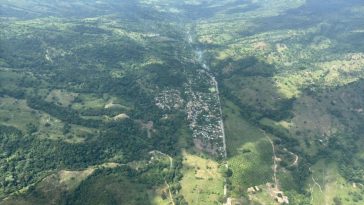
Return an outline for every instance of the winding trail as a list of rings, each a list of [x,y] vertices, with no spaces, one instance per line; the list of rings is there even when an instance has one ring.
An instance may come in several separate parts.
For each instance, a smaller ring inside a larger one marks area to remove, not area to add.
[[[277,177],[277,167],[278,169],[277,159],[274,143],[272,139],[267,135],[265,131],[261,129],[261,130],[265,136],[271,144],[273,153],[273,178],[276,189],[277,188],[279,187],[279,183]]]
[[[309,170],[312,174],[312,178],[311,176],[313,183],[314,181],[314,186],[312,187],[317,186],[318,186],[321,193],[323,193],[322,187],[321,186],[316,180],[313,175],[314,172],[312,170],[310,166]]]
[[[153,154],[157,153],[166,157],[169,158],[170,164],[170,169],[174,168],[173,167],[173,158],[169,155],[157,150],[152,150],[154,151],[150,151],[149,154]]]
[[[172,205],[176,205],[175,204],[172,193],[171,193],[169,184],[168,184],[166,180],[165,183],[166,184],[168,189],[169,195]]]
[[[289,152],[295,156],[295,159],[294,162],[289,166],[293,167],[291,166],[296,166],[298,163],[299,158],[298,155],[291,152]]]
[[[309,167],[309,171],[310,171],[312,175],[311,178],[314,184],[313,185],[309,184],[311,196],[311,203],[315,202],[314,201],[314,188],[317,186],[318,187],[320,192],[323,193],[324,193],[322,188],[320,184],[317,181],[313,175],[314,175],[314,171],[312,171],[311,167]],[[323,201],[324,199],[324,204],[327,205],[327,203],[326,194],[324,198]],[[325,176],[323,176],[324,179]],[[324,173],[322,174],[324,175]]]
[[[294,160],[291,164],[292,165],[287,166],[290,167],[297,166],[298,165],[299,157],[298,155],[288,150],[286,149],[288,148],[284,148],[283,150],[293,156],[294,156],[295,159]]]
[[[321,193],[323,193],[323,191],[320,184],[316,181],[314,177],[312,175],[312,179],[316,186],[317,185],[319,188]]]
[[[154,151],[150,151],[149,154],[156,154],[156,153],[164,156],[168,158],[170,162],[170,170],[173,169],[173,158],[169,155],[157,150],[152,150]],[[168,183],[166,179],[165,182],[165,183],[168,189],[170,200],[172,205],[176,205],[175,204],[174,200],[173,195],[170,189],[170,185]]]

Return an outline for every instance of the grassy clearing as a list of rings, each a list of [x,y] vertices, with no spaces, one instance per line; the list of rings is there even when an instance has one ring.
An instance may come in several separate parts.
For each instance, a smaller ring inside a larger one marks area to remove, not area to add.
[[[72,108],[75,109],[79,110],[86,109],[102,109],[107,103],[107,99],[102,98],[98,96],[91,94],[80,94],[79,96],[79,100],[80,102],[72,104]]]
[[[223,113],[225,114],[225,118],[224,122],[226,134],[227,139],[226,139],[228,155],[233,156],[240,153],[242,146],[247,143],[253,143],[261,139],[265,139],[263,133],[256,127],[241,117],[239,112],[239,108],[230,101],[224,99],[225,104],[223,108]]]
[[[37,129],[36,133],[38,138],[44,138],[56,140],[60,139],[70,143],[80,143],[84,141],[84,136],[93,131],[91,129],[76,125],[71,125],[70,132],[65,136],[63,132],[64,123],[60,120],[49,115],[49,114],[32,109],[28,107],[25,100],[18,100],[14,98],[8,97],[0,97],[0,123],[9,126],[13,126],[21,130],[25,133],[29,132],[28,131],[27,125],[31,124],[35,126]]]
[[[38,112],[28,107],[25,100],[18,100],[14,98],[8,97],[0,97],[0,122],[5,125],[17,127],[17,128],[22,130],[25,131],[27,130],[26,126],[28,123],[32,123],[36,126],[38,126],[38,123],[39,119],[42,115]]]
[[[259,122],[259,124],[265,127],[269,127],[273,129],[278,131],[280,133],[287,133],[288,135],[288,131],[284,125],[289,126],[289,124],[287,123],[282,122],[280,123],[277,122],[268,118],[262,118]]]
[[[109,110],[107,109],[114,110],[118,110],[121,112],[118,114],[123,114],[131,109],[130,103],[129,103],[122,99],[105,94],[103,96],[99,96],[92,94],[78,94],[76,100],[74,103],[70,104],[73,109],[81,111],[90,110]],[[111,120],[112,119],[109,119],[118,115],[109,115],[111,116],[103,115],[97,115],[87,116],[87,113],[84,117],[84,118],[89,119],[99,119],[105,121]],[[72,92],[71,94],[68,95],[72,95]]]
[[[307,182],[307,191],[311,192],[311,202],[313,205],[332,204],[334,203],[334,199],[337,201],[341,201],[341,204],[346,205],[359,205],[364,203],[362,196],[364,193],[364,186],[360,184],[353,184],[348,182],[339,174],[336,162],[333,162],[321,160],[311,167],[312,175]]]
[[[167,186],[166,186],[153,190],[149,190],[148,192],[149,200],[151,204],[152,205],[170,205],[171,203],[171,201],[168,196],[168,190]]]
[[[219,199],[223,196],[223,183],[224,179],[222,175],[219,171],[219,165],[217,162],[184,152],[183,153],[183,168],[182,172],[184,177],[181,182],[182,189],[181,190],[184,197],[189,204],[202,204],[206,205],[219,203]]]
[[[59,183],[65,186],[68,191],[72,191],[76,189],[79,186],[81,182],[88,178],[91,174],[93,174],[95,170],[102,168],[115,168],[119,166],[121,166],[117,163],[104,163],[104,164],[93,166],[86,169],[77,171],[67,170],[62,170],[57,173],[59,180],[58,184]]]
[[[72,103],[78,95],[78,94],[70,92],[68,92],[61,90],[52,90],[48,95],[46,98],[46,101],[54,103],[58,105],[66,107],[72,104]]]
[[[67,187],[67,190],[73,190],[84,180],[93,173],[95,169],[93,168],[88,168],[88,169],[81,171],[73,171],[63,170],[58,173],[60,179],[59,182]]]
[[[64,129],[65,123],[58,119],[51,116],[47,114],[43,113],[39,120],[39,124],[38,129],[37,136],[41,138],[56,140],[64,140],[65,142],[72,143],[83,143],[85,139],[85,137],[95,131],[95,129],[83,127],[84,126],[74,125],[70,125],[70,129],[68,133],[66,134],[64,133]]]

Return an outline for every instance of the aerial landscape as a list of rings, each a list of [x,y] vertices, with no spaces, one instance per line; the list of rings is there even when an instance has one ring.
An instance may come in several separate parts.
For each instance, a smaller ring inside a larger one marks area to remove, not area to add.
[[[278,205],[282,204],[303,205],[364,205],[364,0],[99,0],[0,0],[0,205]]]

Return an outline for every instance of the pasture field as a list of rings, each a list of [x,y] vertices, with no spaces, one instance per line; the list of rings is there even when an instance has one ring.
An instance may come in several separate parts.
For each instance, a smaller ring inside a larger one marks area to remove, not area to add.
[[[189,154],[186,150],[183,154],[183,166],[182,170],[183,176],[181,183],[182,188],[181,191],[186,201],[190,204],[220,204],[220,201],[223,197],[223,185],[224,179],[222,175],[219,170],[220,165],[212,160],[208,159],[198,156]]]

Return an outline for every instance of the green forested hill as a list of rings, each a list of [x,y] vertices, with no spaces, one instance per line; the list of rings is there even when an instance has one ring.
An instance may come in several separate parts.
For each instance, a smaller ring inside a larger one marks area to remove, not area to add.
[[[363,123],[364,59],[364,3],[359,0],[331,0],[325,1],[303,0],[186,0],[182,1],[152,0],[118,0],[96,1],[92,0],[62,1],[36,0],[0,1],[0,204],[212,204],[269,204],[320,205],[324,204],[347,205],[364,203]]]

